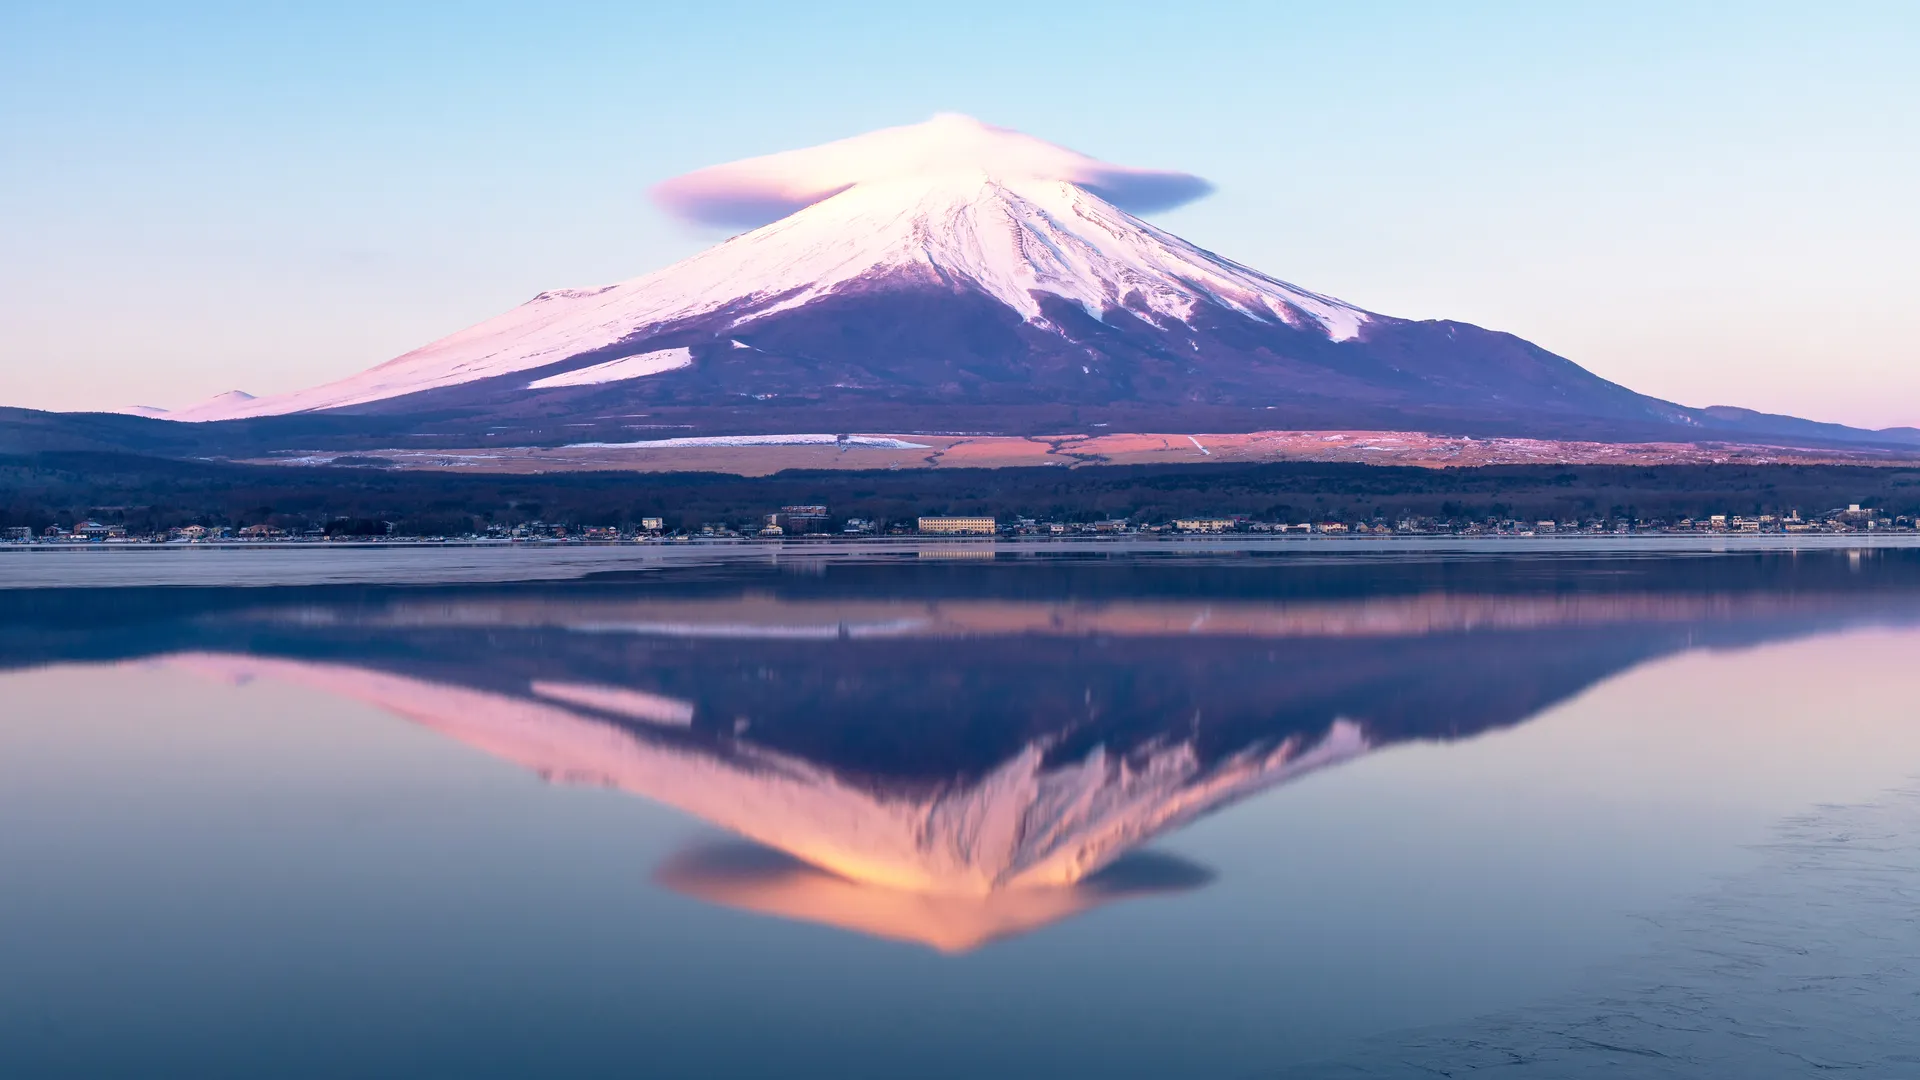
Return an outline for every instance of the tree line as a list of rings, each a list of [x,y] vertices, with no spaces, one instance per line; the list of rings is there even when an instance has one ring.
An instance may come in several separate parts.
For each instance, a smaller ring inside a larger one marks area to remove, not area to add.
[[[257,524],[354,534],[449,535],[539,521],[587,526],[631,526],[648,517],[664,517],[669,530],[754,523],[786,504],[826,504],[831,515],[900,523],[922,515],[973,515],[1078,522],[1124,518],[1144,523],[1182,517],[1239,515],[1274,522],[1389,520],[1410,516],[1447,521],[1566,519],[1667,520],[1716,514],[1818,513],[1856,503],[1896,515],[1920,514],[1920,469],[1809,465],[1499,466],[1436,469],[1337,463],[1216,464],[855,471],[790,471],[757,478],[708,473],[632,473],[479,474],[360,466],[264,466],[74,451],[0,457],[0,527],[69,527],[88,518],[145,534],[194,524],[239,528]]]

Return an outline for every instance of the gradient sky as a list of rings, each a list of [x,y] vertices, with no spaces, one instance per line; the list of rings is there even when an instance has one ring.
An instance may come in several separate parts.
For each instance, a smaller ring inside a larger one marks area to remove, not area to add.
[[[1211,198],[1154,219],[1198,244],[1283,278],[1393,316],[1455,318],[1517,333],[1633,388],[1692,405],[1730,403],[1864,425],[1920,424],[1920,5],[1074,3],[565,5],[136,5],[5,2],[0,18],[0,404],[66,409],[185,404],[227,389],[280,392],[351,374],[554,288],[617,281],[661,267],[718,239],[672,221],[645,200],[647,186],[690,169],[960,111],[1123,164],[1191,170],[1219,185]]]

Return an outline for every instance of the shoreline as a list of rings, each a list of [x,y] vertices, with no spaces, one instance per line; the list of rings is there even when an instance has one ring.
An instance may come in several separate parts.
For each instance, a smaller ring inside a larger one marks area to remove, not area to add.
[[[1313,533],[1192,533],[1046,536],[1042,535],[758,536],[710,536],[613,539],[442,537],[326,539],[227,539],[184,541],[0,541],[0,552],[72,551],[281,550],[314,551],[396,549],[526,549],[530,550],[723,548],[769,550],[816,548],[894,550],[928,546],[974,545],[1019,548],[1062,546],[1140,547],[1197,546],[1220,548],[1311,545],[1318,547],[1393,545],[1403,547],[1503,544],[1647,545],[1669,544],[1682,549],[1731,544],[1750,549],[1814,547],[1881,547],[1920,546],[1920,529],[1890,529],[1849,533],[1813,532],[1799,534],[1660,531],[1617,533],[1539,533],[1336,535]]]
[[[437,585],[582,580],[601,574],[640,574],[732,565],[790,566],[809,572],[837,563],[918,559],[989,562],[1057,558],[1247,561],[1271,558],[1374,562],[1402,559],[1513,559],[1691,557],[1844,552],[1853,560],[1885,551],[1920,549],[1920,534],[1799,537],[1766,536],[1446,537],[1141,538],[1009,539],[729,540],[675,543],[458,542],[147,544],[55,544],[0,547],[0,592],[69,589],[168,587],[293,587],[335,585]]]

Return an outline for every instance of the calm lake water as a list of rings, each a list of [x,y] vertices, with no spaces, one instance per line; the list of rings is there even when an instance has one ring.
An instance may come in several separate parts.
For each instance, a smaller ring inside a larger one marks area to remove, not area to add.
[[[0,552],[0,1074],[9,1077],[1419,1077],[1676,1077],[1920,1076],[1920,549],[1900,546],[1457,545],[753,551],[560,550]]]

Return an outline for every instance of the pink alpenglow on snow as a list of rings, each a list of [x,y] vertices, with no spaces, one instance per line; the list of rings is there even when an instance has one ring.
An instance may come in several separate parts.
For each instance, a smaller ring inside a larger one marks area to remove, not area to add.
[[[1294,737],[1207,762],[1193,740],[1156,746],[1144,759],[1126,759],[1101,747],[1057,762],[1046,739],[1027,745],[973,782],[925,790],[876,787],[836,769],[742,739],[722,752],[619,726],[581,708],[641,719],[651,728],[686,727],[693,703],[614,687],[542,681],[530,688],[545,701],[340,664],[216,653],[175,653],[162,659],[168,666],[235,683],[266,678],[373,705],[557,781],[623,790],[681,810],[851,882],[911,893],[978,898],[1002,891],[1069,888],[1152,838],[1262,790],[1365,754],[1374,747],[1358,724],[1336,718],[1319,738]]]
[[[686,347],[648,352],[566,372],[530,382],[527,389],[542,389],[556,387],[594,385],[643,377],[688,366],[693,362],[691,351]]]
[[[651,191],[656,202],[670,213],[697,224],[742,228],[763,226],[861,184],[962,175],[981,175],[998,181],[1053,180],[1076,185],[1131,213],[1149,213],[1173,208],[1208,194],[1213,189],[1205,179],[1179,172],[1143,169],[1107,163],[1016,131],[986,124],[965,115],[945,113],[920,124],[884,129],[818,146],[772,154],[702,169],[661,183]]]
[[[1369,316],[1351,305],[1289,285],[1203,251],[1132,216],[1126,209],[1176,205],[1209,190],[1198,177],[1106,165],[1028,136],[953,116],[926,123],[693,173],[655,189],[664,204],[695,216],[752,191],[764,210],[783,198],[778,219],[652,274],[613,285],[546,291],[514,310],[335,383],[263,398],[221,398],[168,415],[170,420],[205,421],[343,408],[547,367],[724,311],[733,329],[878,279],[965,285],[1011,309],[1027,323],[1045,323],[1036,292],[1065,298],[1094,316],[1136,298],[1144,309],[1179,321],[1201,307],[1218,307],[1264,321],[1306,325],[1334,341],[1351,339]],[[658,377],[696,362],[686,348],[672,348],[539,375],[519,388],[543,391]]]

